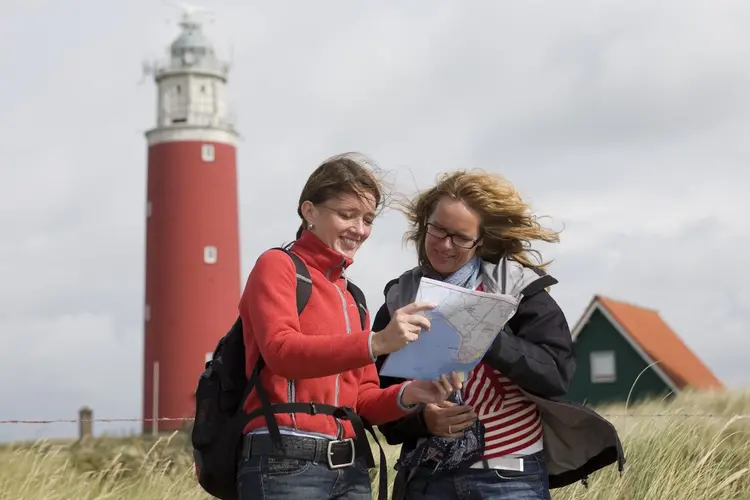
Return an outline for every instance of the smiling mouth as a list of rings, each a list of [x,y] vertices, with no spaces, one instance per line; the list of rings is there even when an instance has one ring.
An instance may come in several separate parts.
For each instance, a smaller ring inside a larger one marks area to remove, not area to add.
[[[355,247],[359,244],[359,240],[357,240],[349,238],[341,238],[339,239],[343,242],[344,246],[353,248]]]

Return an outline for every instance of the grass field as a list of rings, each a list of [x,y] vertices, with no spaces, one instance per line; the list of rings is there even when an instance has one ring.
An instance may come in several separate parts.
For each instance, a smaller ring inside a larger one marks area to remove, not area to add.
[[[588,491],[580,484],[553,491],[553,499],[600,500],[655,500],[750,499],[750,419],[742,416],[750,414],[750,392],[709,395],[683,394],[671,403],[649,402],[628,408],[620,407],[599,408],[600,413],[608,414],[621,433],[628,460],[625,472],[621,478],[614,466],[591,476]],[[186,500],[209,499],[195,483],[186,435],[175,435],[155,441],[137,438],[100,438],[86,444],[40,442],[32,444],[12,444],[0,448],[0,500],[42,499],[47,500],[92,500],[96,499],[151,500],[173,499]],[[388,448],[391,463],[399,450]]]

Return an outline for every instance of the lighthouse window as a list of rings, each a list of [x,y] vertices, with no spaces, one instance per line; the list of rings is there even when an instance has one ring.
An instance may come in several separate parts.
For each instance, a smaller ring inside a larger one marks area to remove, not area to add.
[[[205,363],[209,363],[213,358],[213,352],[207,352],[205,356]]]
[[[208,264],[215,264],[218,259],[218,252],[216,247],[212,246],[205,246],[204,249],[204,262]]]
[[[208,162],[213,162],[215,159],[215,152],[213,144],[203,144],[201,153],[203,161]]]

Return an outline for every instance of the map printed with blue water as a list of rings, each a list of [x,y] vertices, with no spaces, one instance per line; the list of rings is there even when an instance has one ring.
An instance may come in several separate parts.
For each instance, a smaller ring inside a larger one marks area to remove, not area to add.
[[[517,302],[512,296],[490,294],[471,290],[422,277],[415,301],[425,301],[437,304],[436,308],[421,313],[430,319],[431,327],[429,331],[422,330],[417,340],[388,356],[380,371],[380,375],[409,379],[435,379],[452,371],[467,374],[474,369],[491,345],[498,333],[516,310]]]

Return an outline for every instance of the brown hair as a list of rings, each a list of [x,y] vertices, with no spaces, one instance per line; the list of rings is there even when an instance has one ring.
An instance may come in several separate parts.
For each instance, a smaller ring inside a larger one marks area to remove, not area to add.
[[[486,260],[497,263],[504,255],[518,262],[531,267],[543,268],[550,264],[542,262],[541,255],[538,251],[531,249],[531,241],[539,240],[551,243],[559,241],[558,232],[542,227],[535,216],[531,214],[530,206],[523,201],[514,186],[502,176],[481,171],[471,171],[461,170],[440,175],[436,185],[402,204],[401,211],[408,217],[410,228],[405,236],[405,241],[414,243],[417,248],[420,265],[429,267],[425,246],[426,223],[441,198],[446,197],[463,202],[479,214],[481,235],[483,242],[482,246],[477,248],[477,255]],[[532,253],[539,261],[535,264],[531,262]]]
[[[361,197],[367,194],[373,195],[377,209],[381,208],[383,201],[383,183],[376,175],[377,167],[371,161],[362,155],[354,153],[345,153],[328,158],[311,174],[302,190],[299,200],[297,213],[303,221],[297,232],[296,239],[300,237],[304,229],[307,229],[307,222],[302,215],[301,208],[304,201],[309,201],[314,204],[319,204],[336,197],[347,194],[353,194]]]

